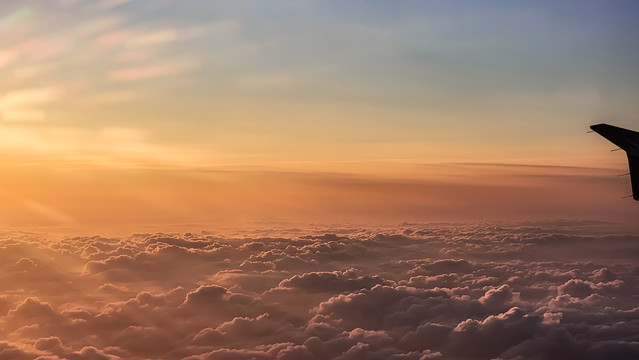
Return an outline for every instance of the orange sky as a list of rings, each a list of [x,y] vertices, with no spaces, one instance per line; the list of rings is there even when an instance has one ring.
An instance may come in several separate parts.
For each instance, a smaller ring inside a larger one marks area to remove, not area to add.
[[[627,28],[636,23],[619,7],[567,9],[576,16],[565,19],[563,10],[551,7],[542,12],[519,3],[502,8],[463,9],[434,3],[390,7],[381,4],[364,14],[340,2],[277,2],[258,16],[252,7],[230,2],[60,1],[3,1],[0,22],[0,164],[0,226],[56,229],[60,231],[135,231],[140,227],[176,229],[230,225],[259,221],[385,223],[416,221],[582,218],[633,222],[637,204],[619,197],[630,194],[629,180],[615,176],[628,171],[623,153],[607,151],[614,147],[594,134],[586,135],[588,125],[604,121],[637,129],[636,40]]]
[[[160,230],[165,231],[195,231],[209,229],[229,229],[270,222],[297,224],[310,223],[372,225],[395,224],[403,221],[421,223],[448,221],[547,219],[587,219],[633,223],[635,203],[619,197],[627,190],[626,180],[617,179],[615,170],[594,168],[475,164],[421,164],[371,163],[367,165],[377,170],[363,169],[357,171],[321,172],[262,169],[212,169],[110,168],[89,166],[61,165],[55,168],[42,164],[32,163],[3,167],[0,213],[3,228],[46,230],[55,233],[86,233],[119,234]]]

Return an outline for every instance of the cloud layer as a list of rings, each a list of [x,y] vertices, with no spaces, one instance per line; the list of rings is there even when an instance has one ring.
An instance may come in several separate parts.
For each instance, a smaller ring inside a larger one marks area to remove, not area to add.
[[[204,232],[196,234],[135,234],[125,238],[77,237],[51,241],[37,234],[4,232],[0,244],[1,268],[0,323],[0,359],[191,359],[405,359],[630,359],[639,358],[639,302],[637,252],[638,235],[618,234],[610,224],[574,222],[415,225],[405,224],[383,229],[346,228],[336,229],[264,229],[233,236]]]

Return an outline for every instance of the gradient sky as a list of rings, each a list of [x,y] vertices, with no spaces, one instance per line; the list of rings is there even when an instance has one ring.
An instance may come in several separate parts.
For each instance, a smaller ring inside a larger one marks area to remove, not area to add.
[[[626,172],[626,158],[598,135],[586,134],[589,124],[604,122],[639,130],[639,22],[639,4],[633,1],[479,1],[177,0],[45,0],[39,1],[3,1],[0,5],[0,145],[2,183],[0,212],[5,226],[45,226],[92,229],[177,224],[205,224],[251,221],[421,221],[550,218],[583,218],[630,222],[636,220],[636,204],[619,199],[630,192],[628,180],[614,176]]]

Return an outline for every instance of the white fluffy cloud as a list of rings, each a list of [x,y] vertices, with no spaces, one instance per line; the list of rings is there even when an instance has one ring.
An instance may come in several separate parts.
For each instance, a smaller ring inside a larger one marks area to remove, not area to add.
[[[551,222],[460,225],[400,225],[392,230],[344,229],[300,235],[273,237],[274,230],[256,231],[249,237],[228,237],[205,232],[198,234],[139,234],[124,238],[76,237],[51,242],[35,234],[4,233],[0,245],[0,339],[0,359],[231,359],[402,359],[633,359],[639,357],[639,268],[636,263],[638,235],[618,234],[607,224]]]

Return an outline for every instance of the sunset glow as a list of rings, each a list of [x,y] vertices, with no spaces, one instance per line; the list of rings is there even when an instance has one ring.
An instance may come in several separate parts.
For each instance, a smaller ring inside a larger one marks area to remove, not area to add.
[[[578,9],[555,4],[533,9],[524,4],[498,9],[486,8],[469,18],[475,4],[368,5],[368,15],[340,2],[274,2],[263,16],[254,12],[263,6],[229,2],[117,1],[6,2],[2,5],[0,67],[2,77],[0,151],[5,161],[5,225],[30,227],[57,222],[31,206],[15,212],[17,204],[34,201],[66,214],[62,226],[91,231],[97,224],[117,230],[125,219],[173,226],[187,217],[205,225],[217,217],[199,215],[225,213],[225,221],[296,219],[304,221],[338,220],[385,222],[403,221],[406,215],[423,221],[497,219],[505,213],[514,218],[579,218],[618,219],[635,205],[617,201],[628,189],[610,176],[624,169],[625,158],[608,153],[608,144],[584,133],[588,125],[608,118],[631,127],[636,111],[637,80],[632,66],[634,35],[625,30],[624,6],[596,4]],[[336,209],[322,205],[309,212],[306,205],[341,198],[348,203]],[[102,203],[104,194],[115,191],[120,200],[100,210],[89,204]],[[547,176],[577,181],[558,196],[556,186]],[[493,201],[503,184],[514,190],[508,204]],[[350,194],[343,177],[367,184],[359,195]],[[404,200],[402,181],[410,181],[418,190]],[[240,180],[243,186],[218,184],[221,178],[209,172]],[[163,215],[148,215],[159,208],[149,198],[163,199]],[[574,11],[580,15],[565,21],[560,11]],[[591,193],[588,207],[573,200]],[[277,187],[260,193],[263,179]],[[547,203],[528,206],[530,195]],[[466,211],[444,211],[461,203]],[[277,21],[284,13],[291,21]],[[458,15],[464,21],[452,27]]]
[[[629,359],[639,354],[637,332],[612,327],[636,328],[638,207],[631,195],[627,156],[596,134],[587,134],[590,125],[603,122],[639,131],[639,2],[615,0],[556,1],[389,0],[11,0],[0,2],[0,234],[0,285],[0,359],[56,360],[123,359],[318,359],[551,359]],[[522,327],[522,338],[512,339],[499,328],[504,323]],[[571,344],[555,352],[554,343]],[[175,328],[162,321],[175,318]]]

